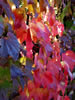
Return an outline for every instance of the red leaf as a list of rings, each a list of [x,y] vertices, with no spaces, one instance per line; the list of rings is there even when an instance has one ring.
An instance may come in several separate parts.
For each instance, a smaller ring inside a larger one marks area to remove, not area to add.
[[[40,22],[35,20],[33,20],[30,24],[30,28],[33,36],[36,36],[36,38],[46,40],[44,41],[49,41],[49,37],[50,33],[46,25],[41,21]],[[33,39],[33,41],[34,41],[34,40]]]
[[[65,95],[64,100],[70,100],[70,99],[67,95],[66,97]]]
[[[32,50],[33,44],[31,39],[30,30],[29,28],[27,31],[27,33],[26,44],[27,56],[27,57],[32,58],[32,54],[33,54]]]
[[[63,36],[64,26],[61,22],[55,21],[54,25],[52,27],[52,35],[54,36],[59,35],[61,38],[62,34]]]
[[[21,43],[22,43],[26,40],[27,36],[27,34],[26,30],[21,27],[15,30],[15,32],[17,37],[20,42]]]
[[[58,58],[58,56],[60,60],[60,49],[59,42],[56,41],[52,44],[53,48],[53,58],[56,57]]]
[[[66,51],[66,52],[62,54],[62,60],[66,62],[69,66],[69,67],[71,70],[72,71],[75,65],[75,53],[73,51],[70,50]]]
[[[45,15],[46,19],[46,21],[48,21],[50,26],[53,26],[56,20],[55,16],[55,12],[53,8],[51,6]]]
[[[22,13],[18,13],[20,12],[19,9],[14,10],[13,12],[15,16],[14,29],[20,28],[21,27],[21,23],[23,19],[24,18]]]
[[[59,71],[61,70],[61,66],[60,61],[56,58],[49,60],[47,66],[47,70],[51,72],[54,77],[58,79],[56,80],[60,80],[59,75]]]

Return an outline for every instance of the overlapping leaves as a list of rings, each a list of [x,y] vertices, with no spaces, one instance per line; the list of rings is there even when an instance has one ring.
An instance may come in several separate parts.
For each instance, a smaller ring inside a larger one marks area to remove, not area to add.
[[[19,56],[19,52],[21,53],[21,57],[25,57],[24,52],[20,51],[20,44],[26,48],[23,48],[27,51],[25,56],[33,60],[33,62],[34,66],[29,62],[28,61],[29,66],[28,67],[27,62],[25,63],[21,62],[21,66],[26,68],[19,68],[14,65],[12,65],[10,69],[11,75],[12,80],[13,78],[13,82],[16,78],[19,81],[22,86],[24,90],[22,91],[20,91],[20,93],[23,99],[28,100],[48,100],[52,99],[57,100],[62,100],[62,98],[59,94],[60,90],[62,92],[63,98],[64,100],[69,99],[67,96],[64,96],[65,90],[68,84],[68,74],[72,80],[73,79],[71,71],[72,71],[75,65],[75,53],[69,50],[64,53],[63,52],[60,56],[60,45],[58,40],[56,37],[58,34],[60,38],[63,34],[64,29],[64,25],[59,21],[56,20],[54,9],[51,7],[50,6],[48,0],[43,0],[44,4],[43,6],[42,0],[40,0],[39,5],[40,3],[40,12],[38,17],[34,16],[35,15],[37,14],[37,10],[35,6],[37,5],[37,0],[28,0],[25,2],[24,0],[24,5],[27,4],[26,7],[28,7],[28,5],[32,5],[32,6],[34,10],[33,14],[33,18],[30,18],[31,14],[30,11],[25,13],[23,11],[19,6],[19,1],[12,0],[13,4],[14,2],[17,8],[18,6],[17,10],[16,8],[12,11],[9,5],[12,3],[3,2],[5,1],[3,0],[1,0],[0,4],[3,8],[5,12],[5,16],[9,18],[10,20],[11,16],[13,20],[12,27],[16,35],[16,37],[11,31],[9,27],[8,28],[8,32],[4,34],[4,26],[2,22],[0,25],[0,57],[1,59],[8,58],[8,56],[10,56],[15,60],[17,60]],[[33,56],[33,50],[34,44],[39,44],[40,46],[40,47],[37,53],[34,51],[35,52]],[[48,13],[46,7],[46,6],[48,6]],[[45,16],[42,16],[41,14],[44,14],[45,12]],[[27,43],[23,45],[24,42],[26,42]],[[33,67],[35,67],[36,68],[31,68]],[[29,9],[30,8],[26,9],[29,10]],[[27,15],[23,15],[26,14],[27,13]],[[45,17],[46,17],[46,19],[44,18]],[[33,78],[32,76],[33,73]],[[27,22],[27,26],[26,24]],[[25,65],[26,63],[26,67]]]
[[[20,46],[17,40],[17,39],[13,33],[9,32],[7,33],[7,37],[4,37],[0,38],[0,57],[3,57],[1,58],[10,56],[15,60],[17,60],[18,56],[19,56]]]

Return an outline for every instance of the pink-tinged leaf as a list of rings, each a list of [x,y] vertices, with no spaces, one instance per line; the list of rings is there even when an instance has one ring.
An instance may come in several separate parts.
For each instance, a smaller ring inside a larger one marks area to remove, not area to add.
[[[57,100],[69,100],[71,99],[67,96],[63,96],[65,97],[58,95]]]
[[[53,25],[55,21],[55,16],[50,16],[49,22],[50,26],[54,26]]]
[[[47,27],[42,21],[34,20],[30,23],[30,28],[33,36],[35,36],[39,39],[42,39],[46,41],[49,41],[49,37],[50,33]]]
[[[53,15],[49,12],[47,16],[48,16],[47,20],[49,21],[49,25],[52,26],[54,25],[55,21],[56,21],[54,13]]]
[[[67,95],[66,97],[65,95],[64,100],[70,100],[70,99]]]
[[[63,100],[62,96],[58,95],[57,98],[57,100]]]
[[[32,54],[33,54],[32,50],[33,44],[31,39],[30,30],[29,28],[27,31],[27,33],[26,44],[27,56],[27,57],[32,58]]]
[[[60,60],[60,49],[59,42],[56,41],[52,44],[53,48],[53,58],[56,57],[58,58],[58,55]]]
[[[57,31],[60,37],[63,35],[64,27],[64,25],[60,22],[56,21],[57,23]]]
[[[28,49],[26,56],[31,59],[33,55],[33,54],[32,50],[29,51]]]
[[[72,73],[70,69],[70,67],[68,63],[64,61],[64,67],[63,65],[64,69],[64,72],[69,72],[68,73],[71,79],[73,79],[73,77]],[[64,74],[65,74],[66,73],[64,73]]]
[[[60,22],[56,20],[55,13],[54,9],[53,9],[51,6],[49,10],[44,17],[45,20],[50,22],[49,23],[49,24],[52,30],[52,35],[55,36],[57,35],[62,36],[63,34],[64,29],[64,25]]]
[[[37,68],[41,69],[40,70],[44,69],[44,64],[45,66],[47,62],[46,61],[49,56],[49,54],[47,58],[46,53],[44,49],[44,47],[41,47],[39,51],[39,55],[37,54],[35,54],[35,57],[34,62]]]
[[[58,92],[62,91],[62,95],[64,95],[66,87],[67,87],[65,84],[65,82],[61,81],[60,84],[57,84],[58,88],[57,89]]]
[[[70,50],[66,51],[66,52],[62,54],[62,60],[66,62],[68,64],[69,68],[70,70],[71,68],[71,72],[72,71],[75,65],[75,53],[73,51]]]
[[[39,51],[39,59],[42,59],[44,63],[42,64],[46,64],[46,60],[47,56],[46,58],[46,53],[43,47],[41,47]]]
[[[45,88],[49,88],[51,86],[49,85],[53,83],[53,77],[51,73],[51,72],[48,71],[42,72],[40,70],[36,70],[38,71],[35,71],[33,77],[34,75],[34,81],[37,87],[38,86],[43,86]]]
[[[50,41],[46,42],[44,41],[40,41],[40,44],[43,46],[44,50],[43,54],[44,56],[44,52],[47,56],[48,57],[49,57],[51,52],[53,51],[52,44],[51,45]]]
[[[52,26],[53,26],[56,20],[55,16],[55,12],[53,8],[51,7],[49,7],[48,10],[44,16],[44,20],[49,22],[49,25]]]
[[[57,78],[59,80],[60,80],[59,75],[59,71],[61,71],[61,66],[60,61],[56,58],[49,60],[47,66],[47,70],[51,72],[53,76]]]
[[[43,81],[41,81],[45,83],[44,84],[46,87],[53,82],[53,78],[52,74],[48,71],[47,71],[43,73],[42,77],[41,77]]]
[[[62,68],[61,64],[59,59],[55,58],[50,60],[49,59],[47,66],[47,70],[51,73],[53,78],[54,78],[53,82],[55,83],[54,86],[56,85],[57,89],[57,91],[60,91],[60,89],[63,93],[64,94],[66,86],[68,85],[66,85],[67,83],[66,84],[67,80],[66,75],[64,78],[64,73],[63,73],[61,68]],[[65,82],[65,80],[66,80],[66,81]]]
[[[52,27],[52,35],[54,36],[59,35],[61,37],[63,34],[64,29],[64,25],[60,22],[59,21],[55,21],[54,25]]]

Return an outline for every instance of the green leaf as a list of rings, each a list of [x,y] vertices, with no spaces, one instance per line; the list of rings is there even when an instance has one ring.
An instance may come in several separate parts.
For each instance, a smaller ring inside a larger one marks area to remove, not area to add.
[[[68,9],[68,4],[63,10],[63,11],[60,15],[60,19],[63,23],[63,20],[66,15],[66,13]]]
[[[71,28],[73,24],[73,21],[71,20],[66,20],[64,23],[65,27],[67,28]]]
[[[8,81],[9,80],[4,80],[4,81],[0,83],[0,88],[8,88],[12,87],[12,82]]]
[[[75,26],[72,26],[71,29],[72,30],[74,31],[75,30]]]
[[[68,14],[72,14],[70,6],[70,2],[68,2],[68,3],[64,9],[63,10],[59,17],[62,22],[63,22],[64,17]]]
[[[3,18],[4,17],[0,16],[0,22],[4,23],[3,22]]]
[[[10,69],[6,67],[7,68],[0,67],[0,88],[6,88],[12,86],[10,74]]]
[[[3,80],[8,79],[9,81],[10,77],[10,72],[9,68],[5,67],[7,68],[0,67],[0,81],[2,79]]]
[[[67,34],[65,30],[63,33],[65,36]]]
[[[73,47],[73,51],[75,52],[75,47]]]

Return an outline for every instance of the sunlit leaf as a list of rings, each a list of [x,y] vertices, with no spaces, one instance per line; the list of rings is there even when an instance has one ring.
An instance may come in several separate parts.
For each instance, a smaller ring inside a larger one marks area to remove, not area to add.
[[[26,65],[26,57],[21,57],[20,59],[20,63],[23,65]]]

